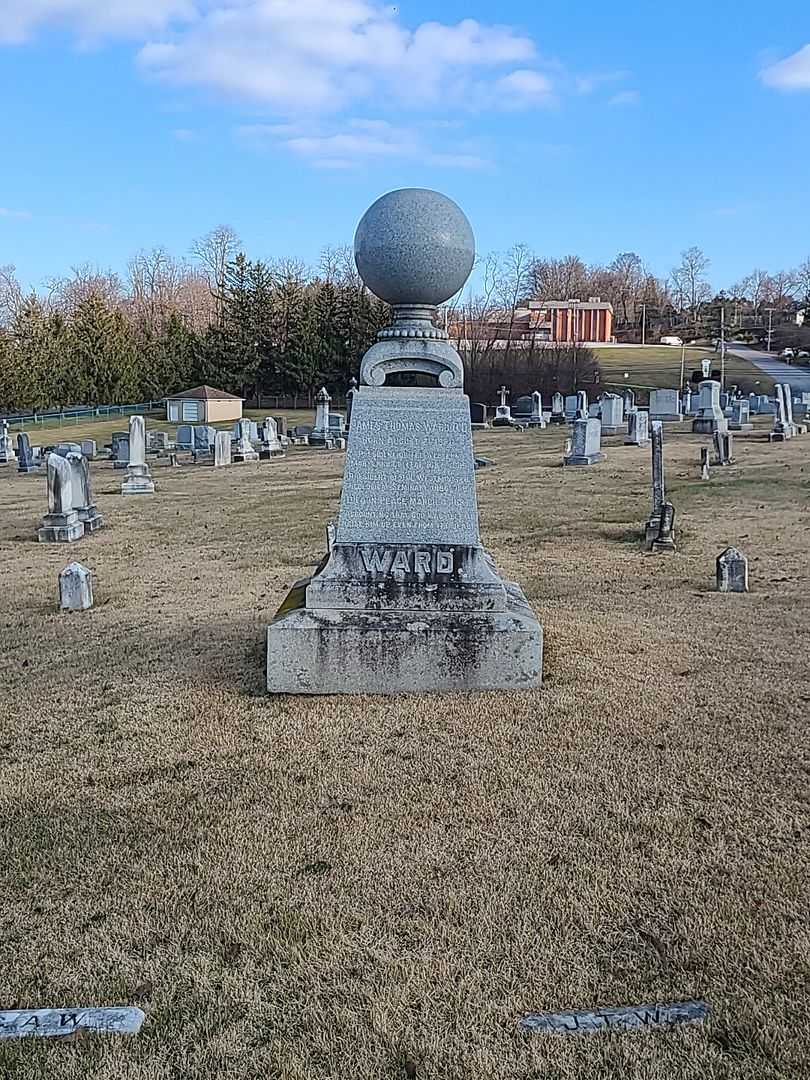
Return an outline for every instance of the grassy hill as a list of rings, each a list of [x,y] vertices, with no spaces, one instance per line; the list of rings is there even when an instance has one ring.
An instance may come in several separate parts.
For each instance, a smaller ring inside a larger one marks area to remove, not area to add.
[[[603,386],[629,386],[636,388],[675,387],[679,385],[681,366],[681,349],[677,347],[655,345],[651,346],[598,346],[592,349],[599,361]],[[770,393],[773,389],[773,381],[748,361],[727,353],[726,362],[726,385],[738,384],[743,391]],[[705,357],[711,357],[714,368],[719,369],[720,357],[710,348],[687,348],[685,352],[685,371],[687,380],[693,370],[700,370],[700,362]]]

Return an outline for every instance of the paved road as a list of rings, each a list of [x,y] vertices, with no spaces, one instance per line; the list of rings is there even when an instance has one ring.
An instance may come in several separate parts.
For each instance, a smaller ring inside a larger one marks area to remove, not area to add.
[[[776,354],[753,349],[732,342],[728,346],[728,352],[747,360],[752,363],[776,382],[789,383],[794,394],[805,392],[810,392],[810,368],[790,365],[778,359]]]

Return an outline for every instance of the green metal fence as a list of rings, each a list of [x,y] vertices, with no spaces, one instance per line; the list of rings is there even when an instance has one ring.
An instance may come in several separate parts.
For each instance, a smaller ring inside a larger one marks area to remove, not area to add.
[[[72,421],[78,424],[82,421],[97,419],[102,420],[138,414],[144,414],[165,409],[165,398],[160,400],[120,405],[110,405],[80,408],[68,408],[56,410],[45,410],[35,413],[0,416],[7,421],[10,430],[23,430],[37,426],[64,425]]]

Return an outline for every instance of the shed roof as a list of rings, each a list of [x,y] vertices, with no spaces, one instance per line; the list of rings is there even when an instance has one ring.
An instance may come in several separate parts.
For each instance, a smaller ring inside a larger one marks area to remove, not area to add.
[[[225,399],[242,401],[243,399],[237,396],[222,390],[205,385],[202,385],[177,394],[169,396],[166,400],[179,400],[183,399],[206,400],[221,400]]]

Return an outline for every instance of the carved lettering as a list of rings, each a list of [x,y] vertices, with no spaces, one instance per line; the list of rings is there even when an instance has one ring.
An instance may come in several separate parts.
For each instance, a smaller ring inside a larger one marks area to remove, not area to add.
[[[390,549],[384,549],[381,551],[377,548],[370,550],[366,548],[361,548],[361,555],[366,571],[370,573],[387,573],[391,565],[392,553]]]
[[[409,553],[399,549],[394,556],[391,568],[392,572],[409,572],[411,568],[409,562]]]
[[[437,555],[437,573],[446,574],[451,574],[453,571],[453,553],[449,551],[440,551]]]
[[[433,574],[451,575],[454,570],[454,552],[450,550],[412,550],[402,547],[377,547],[371,548],[363,546],[359,551],[365,571],[370,574],[387,576],[394,574],[414,574],[421,577],[429,577]]]

